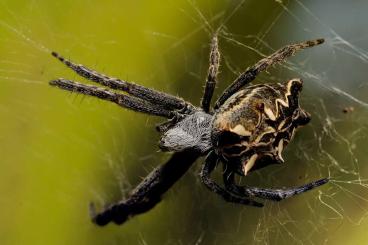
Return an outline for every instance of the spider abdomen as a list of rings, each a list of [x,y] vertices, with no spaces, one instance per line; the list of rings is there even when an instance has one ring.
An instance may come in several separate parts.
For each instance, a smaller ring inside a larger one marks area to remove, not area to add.
[[[255,85],[242,90],[236,93],[225,102],[213,116],[211,138],[213,144],[218,154],[226,161],[230,162],[238,173],[245,175],[252,169],[259,168],[261,165],[255,166],[257,162],[261,162],[267,159],[267,164],[284,162],[281,153],[285,147],[290,141],[295,130],[299,126],[306,124],[309,120],[309,115],[299,107],[298,99],[299,93],[302,87],[302,81],[299,79],[294,79],[284,83]]]

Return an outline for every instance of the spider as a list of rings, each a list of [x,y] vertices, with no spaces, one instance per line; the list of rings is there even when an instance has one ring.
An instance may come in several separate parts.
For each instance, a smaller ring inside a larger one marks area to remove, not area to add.
[[[291,56],[297,51],[323,43],[325,39],[318,39],[285,46],[269,56],[262,59],[242,73],[222,94],[211,109],[211,101],[217,81],[220,59],[217,34],[210,44],[209,68],[200,108],[195,106],[181,98],[99,73],[82,65],[73,63],[52,51],[52,55],[81,76],[111,89],[79,83],[62,78],[50,81],[50,85],[66,90],[113,102],[124,108],[168,119],[156,127],[161,136],[159,146],[163,151],[175,152],[167,163],[153,170],[131,193],[128,199],[120,201],[107,207],[98,213],[92,203],[90,207],[92,221],[96,224],[102,226],[112,222],[120,225],[135,215],[147,212],[161,201],[161,196],[179,179],[200,156],[206,156],[200,175],[203,184],[228,202],[260,207],[264,205],[253,198],[258,198],[278,201],[310,190],[329,182],[326,177],[299,187],[284,189],[270,189],[236,185],[234,175],[246,176],[252,171],[262,168],[271,164],[283,163],[282,151],[291,140],[297,128],[310,122],[310,115],[299,106],[299,97],[302,87],[302,79],[292,79],[283,83],[275,83],[246,86],[255,79],[259,73]],[[210,175],[220,161],[223,166],[223,187],[211,179]],[[126,92],[120,93],[115,90]]]

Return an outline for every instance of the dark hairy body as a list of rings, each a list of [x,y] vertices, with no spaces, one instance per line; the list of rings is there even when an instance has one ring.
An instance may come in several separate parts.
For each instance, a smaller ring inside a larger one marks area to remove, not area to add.
[[[214,36],[211,43],[210,62],[204,94],[199,108],[180,98],[116,78],[112,78],[89,69],[82,65],[75,64],[54,52],[52,54],[79,75],[111,89],[83,84],[61,78],[50,82],[50,85],[74,92],[88,95],[113,102],[122,107],[148,114],[168,118],[165,122],[157,126],[157,130],[161,133],[160,148],[165,151],[174,152],[171,158],[163,165],[156,168],[132,191],[128,199],[113,204],[98,213],[92,204],[90,208],[93,222],[101,226],[111,223],[122,224],[131,217],[148,211],[161,201],[162,196],[190,167],[200,156],[207,156],[200,175],[202,181],[208,189],[216,193],[229,202],[260,207],[264,205],[253,198],[258,198],[278,201],[312,189],[328,182],[326,178],[315,181],[296,188],[282,189],[269,189],[247,186],[240,186],[235,183],[235,174],[245,176],[250,172],[272,164],[279,164],[283,162],[282,151],[292,139],[297,128],[308,123],[311,116],[299,106],[299,97],[303,83],[300,79],[292,79],[283,83],[264,84],[245,87],[261,72],[293,55],[296,51],[323,43],[323,39],[309,41],[288,45],[250,67],[243,73],[225,90],[211,109],[211,100],[216,85],[220,59],[217,36]],[[223,166],[223,187],[214,182],[209,176],[220,161]],[[113,90],[118,90],[125,93],[119,93]]]

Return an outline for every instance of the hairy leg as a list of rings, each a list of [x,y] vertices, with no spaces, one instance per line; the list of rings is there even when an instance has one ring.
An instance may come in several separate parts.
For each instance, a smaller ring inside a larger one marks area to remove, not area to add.
[[[200,155],[199,153],[192,151],[186,151],[182,152],[174,153],[167,163],[154,169],[132,192],[129,198],[112,205],[102,211],[97,213],[93,205],[90,207],[92,221],[99,226],[103,226],[111,222],[118,224],[121,224],[133,216],[144,213],[148,211],[161,201],[161,196],[178,181],[180,177],[182,177]]]
[[[293,44],[288,45],[278,50],[274,53],[266,58],[262,59],[253,66],[250,67],[243,73],[227,88],[225,90],[221,96],[216,102],[215,109],[219,108],[228,98],[238,91],[244,86],[254,80],[259,73],[265,70],[269,67],[283,61],[287,58],[293,55],[298,51],[307,48],[315,46],[323,43],[325,39],[317,39],[315,40],[306,41],[301,43]]]
[[[218,158],[214,151],[211,151],[208,155],[203,166],[202,170],[200,174],[202,182],[204,183],[207,188],[213,192],[214,192],[219,195],[225,200],[229,202],[241,204],[245,205],[249,205],[259,207],[263,207],[263,204],[252,200],[236,196],[227,190],[224,189],[217,184],[210,178],[210,174],[214,169],[217,164]]]
[[[206,112],[209,112],[210,108],[211,100],[215,89],[217,76],[219,68],[220,59],[220,55],[218,47],[218,38],[216,34],[212,39],[211,46],[211,48],[209,60],[210,65],[209,66],[207,78],[203,97],[201,101],[201,105],[202,109]]]
[[[166,107],[170,109],[182,109],[186,107],[190,108],[194,107],[189,103],[180,98],[161,92],[151,89],[139,85],[115,78],[112,78],[105,75],[92,70],[80,64],[76,64],[59,55],[58,53],[52,51],[52,55],[58,59],[63,63],[74,71],[79,75],[83,77],[92,81],[111,88],[121,90],[130,94],[138,98],[145,100],[154,104],[158,104]]]
[[[312,182],[299,187],[284,189],[269,189],[253,187],[245,186],[239,186],[235,184],[234,173],[229,171],[224,171],[223,178],[226,189],[233,193],[237,195],[248,197],[256,197],[264,199],[267,199],[275,201],[280,201],[298,194],[300,194],[313,189],[327,183],[329,181],[326,178],[315,181]]]
[[[105,100],[113,102],[125,108],[130,109],[135,111],[149,114],[168,118],[172,118],[175,116],[175,112],[170,111],[153,104],[137,98],[130,96],[122,94],[116,93],[107,89],[102,88],[98,87],[79,83],[64,79],[59,79],[50,81],[50,85],[58,87],[62,89],[66,90],[96,97]]]

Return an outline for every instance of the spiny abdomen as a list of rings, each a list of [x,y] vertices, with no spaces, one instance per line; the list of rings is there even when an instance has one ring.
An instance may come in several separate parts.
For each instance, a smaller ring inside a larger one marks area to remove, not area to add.
[[[308,116],[303,110],[299,108],[298,98],[303,82],[299,79],[294,79],[284,83],[256,85],[252,86],[240,91],[229,98],[215,114],[213,118],[211,140],[218,153],[226,159],[230,158],[244,162],[255,154],[259,156],[266,155],[282,160],[281,152],[286,144],[288,143],[295,128],[304,123],[296,119],[302,114],[303,118]]]

